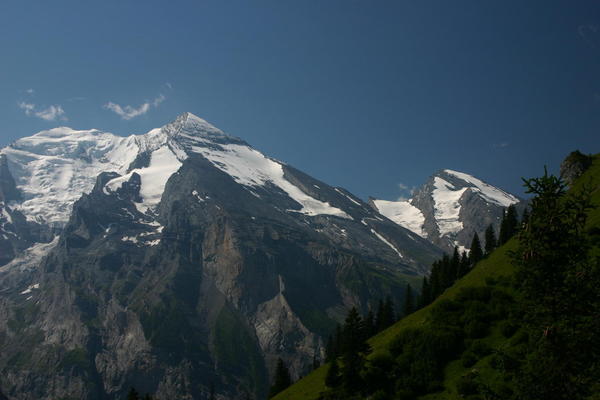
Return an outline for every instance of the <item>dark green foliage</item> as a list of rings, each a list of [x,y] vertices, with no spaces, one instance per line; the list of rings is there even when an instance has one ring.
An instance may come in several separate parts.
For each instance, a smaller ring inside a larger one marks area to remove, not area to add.
[[[273,381],[269,394],[269,398],[271,398],[291,385],[292,381],[287,367],[281,358],[278,358],[277,364]]]
[[[483,253],[479,237],[478,237],[477,233],[474,233],[470,248],[470,252],[469,256],[471,265],[474,265],[478,263],[483,257]]]
[[[498,244],[501,245],[505,243],[516,234],[519,225],[517,215],[516,209],[514,205],[510,205],[505,212],[501,223],[500,231],[498,239]]]
[[[518,327],[514,322],[510,321],[504,321],[500,326],[500,331],[505,338],[510,338],[514,335],[518,328]]]
[[[495,249],[497,245],[496,236],[494,230],[493,225],[490,224],[486,230],[485,233],[485,254],[486,256],[490,254]]]
[[[422,308],[426,306],[431,303],[432,299],[432,297],[431,288],[427,277],[426,275],[423,279],[422,287],[421,292],[419,299],[419,308]]]
[[[529,338],[526,357],[516,378],[519,396],[529,399],[576,399],[590,395],[591,384],[599,380],[600,361],[598,357],[600,346],[600,298],[598,288],[600,284],[600,270],[598,258],[590,255],[591,244],[585,226],[587,213],[590,208],[589,193],[586,189],[577,195],[567,195],[565,184],[559,179],[546,173],[543,177],[525,180],[526,191],[535,195],[531,203],[531,212],[526,227],[520,234],[520,247],[513,260],[518,267],[517,278],[521,290],[525,324]]]
[[[479,393],[478,385],[476,381],[476,374],[472,373],[469,373],[461,377],[457,383],[456,387],[457,391],[460,395],[464,397],[477,394]]]
[[[369,310],[365,318],[364,322],[365,326],[365,330],[367,337],[370,337],[378,333],[377,330],[375,319],[375,317],[372,311],[373,310]]]
[[[442,389],[441,383],[444,377],[444,368],[451,361],[458,358],[465,367],[471,367],[480,359],[489,355],[495,350],[486,345],[483,341],[475,339],[487,333],[489,326],[504,318],[511,313],[515,303],[510,295],[498,286],[464,288],[458,293],[455,300],[439,300],[431,310],[428,327],[406,329],[393,339],[388,348],[390,355],[376,355],[371,360],[353,365],[360,366],[359,374],[352,370],[353,385],[348,386],[348,376],[342,372],[341,376],[337,373],[338,365],[331,365],[327,375],[330,389],[322,398],[326,399],[359,399],[372,397],[395,399],[414,399],[419,396],[436,392]],[[344,326],[360,326],[349,320],[359,320],[358,314],[352,311]],[[467,388],[467,382],[462,382],[462,389],[465,393],[473,391]],[[509,358],[505,357],[498,361],[503,363]],[[494,311],[505,307],[506,312]],[[470,345],[465,352],[465,342]],[[342,358],[343,363],[345,369],[346,358]]]
[[[342,382],[346,391],[352,392],[358,389],[362,384],[360,372],[364,364],[366,354],[370,353],[371,349],[368,343],[366,342],[367,338],[365,324],[356,308],[353,307],[349,312],[344,324],[343,330],[342,353],[343,366],[341,370],[342,374]]]
[[[405,295],[405,297],[403,315],[406,316],[410,314],[414,311],[414,302],[412,290],[410,284],[407,284]]]
[[[335,357],[331,362],[326,376],[325,381],[326,386],[333,388],[338,387],[341,383],[341,378],[338,363]]]
[[[458,273],[458,278],[462,278],[465,275],[470,271],[470,260],[468,255],[466,251],[462,251],[461,258]]]
[[[319,368],[321,363],[320,362],[320,361],[316,354],[313,357],[313,362],[312,369],[315,370]]]
[[[381,301],[380,300],[376,317],[376,324],[375,322],[377,333],[387,328],[396,322],[394,306],[392,299],[388,296],[385,301]]]
[[[465,351],[461,357],[461,362],[464,367],[469,368],[473,366],[477,362],[478,358],[473,352],[467,351],[466,353]]]

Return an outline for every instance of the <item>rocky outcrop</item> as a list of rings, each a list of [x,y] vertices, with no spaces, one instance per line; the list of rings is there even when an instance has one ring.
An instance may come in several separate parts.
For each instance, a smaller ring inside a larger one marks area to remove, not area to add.
[[[561,164],[560,169],[560,176],[569,186],[586,171],[592,164],[593,160],[592,156],[584,154],[577,150],[570,153]]]

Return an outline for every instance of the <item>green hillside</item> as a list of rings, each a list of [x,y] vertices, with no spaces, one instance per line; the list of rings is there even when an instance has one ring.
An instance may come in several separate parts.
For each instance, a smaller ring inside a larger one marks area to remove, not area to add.
[[[510,283],[515,273],[515,268],[511,263],[510,253],[518,248],[517,238],[513,238],[503,246],[497,249],[487,258],[481,261],[465,276],[448,289],[430,305],[408,316],[369,340],[373,350],[368,359],[373,360],[390,354],[391,348],[397,346],[397,338],[412,330],[421,328],[427,330],[435,319],[436,310],[448,304],[448,300],[465,302],[465,293],[482,288],[506,294],[506,305],[510,306],[512,301],[510,297],[514,291]],[[445,364],[442,381],[434,393],[420,397],[422,399],[468,399],[470,374],[477,373],[477,378],[493,386],[508,390],[497,365],[500,359],[504,363],[503,353],[522,345],[523,340],[517,328],[507,330],[507,315],[495,318],[491,318],[484,335],[474,340],[468,339],[467,344],[451,361]],[[588,213],[587,230],[594,243],[594,252],[598,255],[598,233],[600,225],[600,154],[593,157],[593,165],[572,185],[571,192],[580,192],[586,187],[592,190],[592,202],[596,207]],[[276,396],[275,400],[292,399],[316,400],[327,389],[324,383],[329,365],[324,365]],[[388,397],[375,395],[370,398],[384,399]],[[461,386],[462,396],[457,391],[457,386]],[[469,360],[474,351],[475,359]],[[488,349],[478,353],[477,349]],[[483,398],[474,395],[473,399]]]

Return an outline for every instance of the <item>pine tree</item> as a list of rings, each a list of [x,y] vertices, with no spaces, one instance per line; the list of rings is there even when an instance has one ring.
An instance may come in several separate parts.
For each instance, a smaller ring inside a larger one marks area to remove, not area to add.
[[[344,338],[342,356],[343,361],[342,376],[342,381],[344,388],[347,392],[352,393],[359,390],[362,385],[362,381],[360,373],[364,365],[365,357],[371,350],[370,346],[366,341],[364,322],[354,306],[349,312],[343,328],[343,334]]]
[[[334,359],[337,355],[335,349],[334,335],[329,335],[326,346],[325,351],[325,362],[329,362]]]
[[[419,300],[419,308],[422,308],[426,306],[431,303],[431,290],[428,278],[424,276],[423,280],[421,292]]]
[[[469,257],[470,259],[471,265],[474,265],[482,259],[483,255],[483,254],[479,238],[476,232],[474,235],[471,244]]]
[[[392,325],[395,321],[395,314],[394,310],[393,303],[390,297],[388,296],[385,301],[381,300],[379,302],[377,314],[375,323],[377,332],[382,331]]]
[[[287,367],[281,358],[278,358],[277,364],[273,382],[273,384],[270,389],[269,398],[273,397],[277,394],[284,390],[291,385],[292,381]]]
[[[519,235],[519,249],[513,258],[517,268],[517,277],[523,297],[522,308],[530,340],[527,356],[518,375],[518,398],[537,400],[561,400],[590,398],[593,383],[598,382],[598,363],[597,351],[600,347],[600,298],[597,291],[600,286],[600,264],[598,258],[594,258],[589,237],[585,231],[587,211],[590,207],[590,192],[585,189],[581,195],[567,195],[563,181],[546,173],[543,177],[525,180],[527,191],[536,195],[531,202],[531,210],[526,228]]]
[[[527,207],[525,207],[522,214],[521,220],[520,229],[524,229],[526,226],[528,222],[529,218],[529,208]]]
[[[386,328],[392,325],[397,321],[395,309],[393,299],[389,296],[387,296],[386,301],[384,305],[385,313],[384,312]]]
[[[514,205],[510,205],[507,209],[503,216],[498,240],[498,244],[502,245],[512,238],[517,231],[518,227],[518,222],[516,209]]]
[[[406,288],[404,306],[404,314],[403,312],[404,317],[408,316],[409,315],[414,311],[413,298],[412,289],[410,285],[411,284],[407,284]]]
[[[313,357],[313,362],[312,369],[315,370],[319,368],[320,366],[320,362],[319,357],[318,359],[316,352],[315,355]]]
[[[338,364],[336,359],[334,358],[331,362],[329,367],[325,378],[325,382],[326,386],[333,388],[338,387],[341,383],[341,378]]]
[[[490,224],[486,230],[485,233],[485,255],[487,256],[496,248],[497,244],[494,229],[492,224]]]
[[[438,260],[433,263],[431,272],[429,280],[430,291],[431,295],[430,298],[430,302],[431,302],[440,295],[442,291],[441,280],[441,273],[440,268],[441,262]]]
[[[469,272],[470,268],[470,262],[468,254],[466,251],[463,251],[461,257],[458,276],[460,278],[467,274]]]
[[[450,272],[451,282],[452,282],[448,287],[450,286],[457,280],[460,266],[460,256],[459,251],[457,246],[454,247],[453,255],[450,262]]]

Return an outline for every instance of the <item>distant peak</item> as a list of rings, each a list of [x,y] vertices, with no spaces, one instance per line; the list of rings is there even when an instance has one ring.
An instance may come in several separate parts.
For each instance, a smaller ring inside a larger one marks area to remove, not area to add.
[[[185,112],[178,116],[171,124],[175,126],[178,130],[182,128],[189,131],[192,130],[196,130],[212,134],[225,135],[225,133],[216,127],[205,120],[189,112]]]

